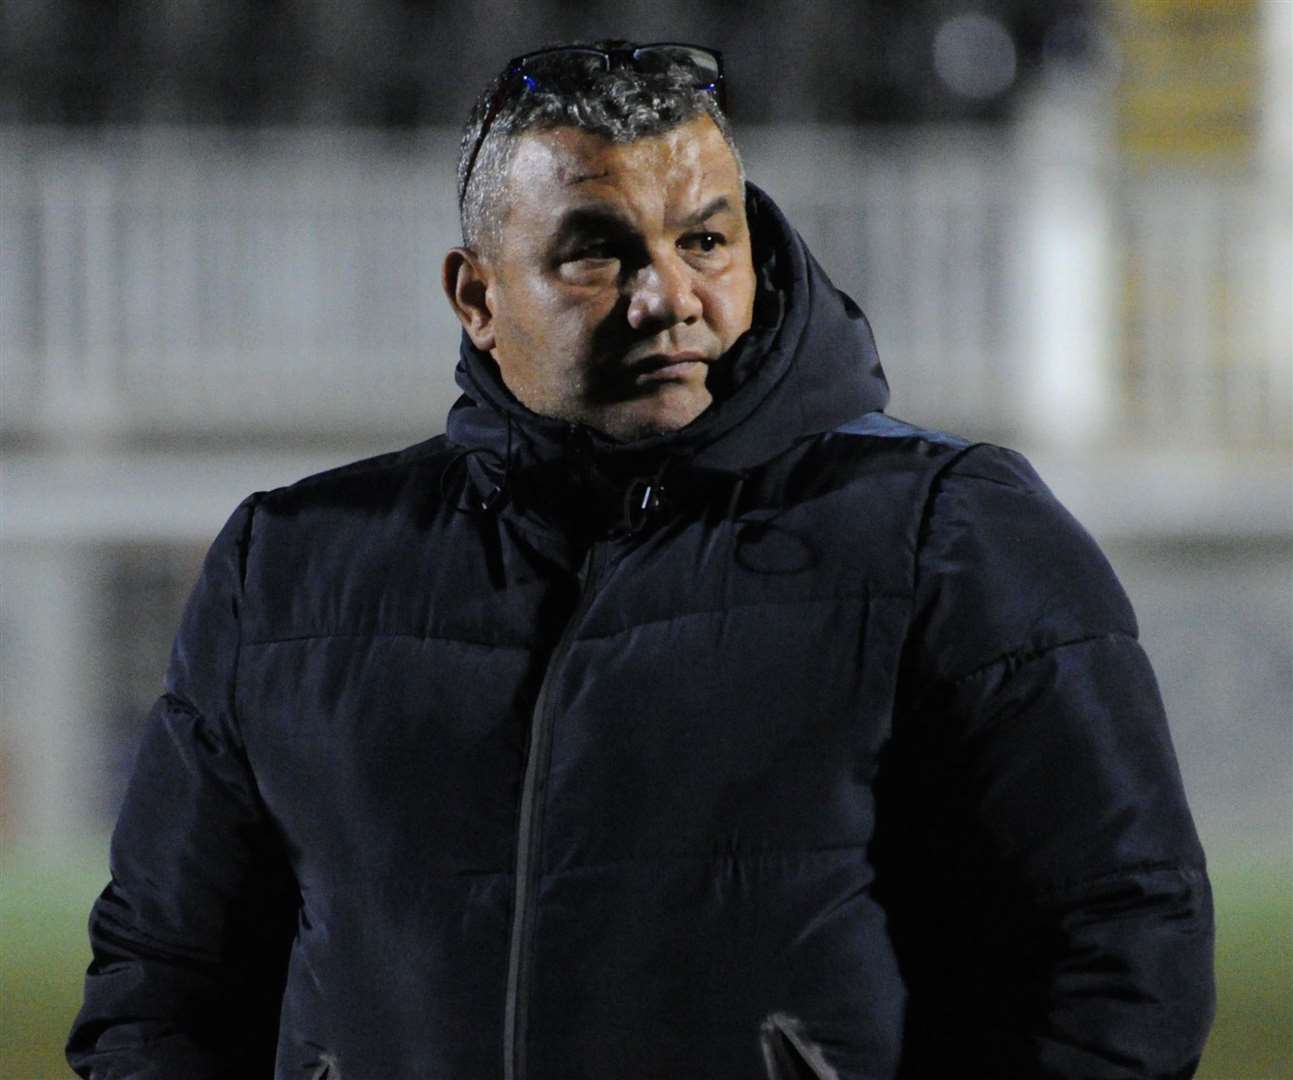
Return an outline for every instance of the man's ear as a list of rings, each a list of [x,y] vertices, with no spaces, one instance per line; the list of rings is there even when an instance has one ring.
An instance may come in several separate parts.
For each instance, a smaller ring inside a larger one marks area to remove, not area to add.
[[[489,305],[488,289],[489,279],[488,269],[479,254],[465,247],[454,247],[446,254],[442,272],[442,286],[453,309],[476,348],[488,353],[494,346],[493,318]]]

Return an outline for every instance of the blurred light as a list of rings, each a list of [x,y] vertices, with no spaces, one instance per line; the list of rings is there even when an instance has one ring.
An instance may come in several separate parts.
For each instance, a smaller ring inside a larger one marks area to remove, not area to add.
[[[1017,68],[1016,51],[1011,35],[1002,23],[996,19],[979,13],[967,13],[947,19],[939,28],[934,39],[934,66],[939,77],[957,95],[975,99],[986,99],[998,95],[1014,82]]]
[[[1046,29],[1042,45],[1042,63],[1048,67],[1063,66],[1092,67],[1107,72],[1115,72],[1118,62],[1116,45],[1096,21],[1083,15],[1073,15],[1059,19]]]

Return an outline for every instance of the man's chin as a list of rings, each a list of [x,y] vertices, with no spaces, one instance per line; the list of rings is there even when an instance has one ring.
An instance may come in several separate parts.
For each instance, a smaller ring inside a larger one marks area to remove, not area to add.
[[[586,421],[587,425],[600,431],[619,442],[634,442],[682,430],[701,416],[713,401],[707,392],[702,395],[693,392],[683,395],[663,394],[610,406]]]

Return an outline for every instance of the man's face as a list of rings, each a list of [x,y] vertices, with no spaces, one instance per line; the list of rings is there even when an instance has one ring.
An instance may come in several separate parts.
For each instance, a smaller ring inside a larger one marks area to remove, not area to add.
[[[679,429],[699,416],[713,400],[705,382],[710,368],[750,326],[756,282],[737,162],[711,119],[701,117],[660,136],[620,145],[572,128],[526,134],[518,142],[510,168],[507,209],[493,257],[482,260],[488,333],[476,342],[488,346],[510,391],[533,412],[593,427],[621,440]]]

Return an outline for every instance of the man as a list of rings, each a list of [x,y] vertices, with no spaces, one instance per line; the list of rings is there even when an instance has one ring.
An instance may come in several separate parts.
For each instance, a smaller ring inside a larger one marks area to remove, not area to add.
[[[187,612],[113,842],[113,879],[91,916],[95,955],[68,1055],[82,1075],[99,1077],[604,1078],[1190,1076],[1212,1012],[1211,917],[1206,879],[1154,683],[1127,602],[1098,550],[1018,456],[885,418],[886,388],[864,316],[828,280],[768,196],[746,184],[722,109],[719,58],[704,48],[610,44],[518,57],[480,98],[463,142],[459,181],[465,242],[445,259],[444,288],[466,331],[447,436],[247,500],[216,541]]]

